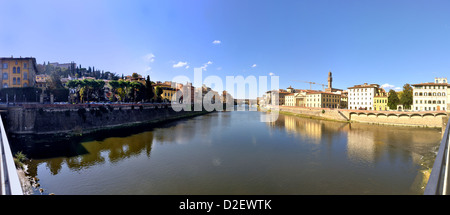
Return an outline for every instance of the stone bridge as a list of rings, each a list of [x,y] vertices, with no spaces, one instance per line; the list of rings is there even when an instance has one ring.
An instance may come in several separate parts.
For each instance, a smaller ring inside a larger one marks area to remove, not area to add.
[[[442,127],[443,120],[448,120],[449,113],[442,111],[422,111],[418,112],[414,111],[375,111],[359,110],[355,110],[341,109],[340,112],[346,116],[347,116],[350,121],[363,122],[379,124],[405,125],[417,126],[432,127]]]

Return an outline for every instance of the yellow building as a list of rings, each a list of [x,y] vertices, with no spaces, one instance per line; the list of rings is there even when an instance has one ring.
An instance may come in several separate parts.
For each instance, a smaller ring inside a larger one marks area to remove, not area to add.
[[[172,100],[173,94],[174,96],[177,91],[177,89],[170,87],[172,86],[166,83],[158,83],[153,85],[154,95],[154,99],[158,98],[157,97],[156,92],[156,88],[159,87],[163,90],[161,97],[163,101],[172,101],[173,99]]]
[[[374,110],[382,111],[387,110],[389,110],[389,108],[387,104],[388,102],[388,96],[384,89],[379,87],[373,99],[373,106]]]
[[[36,75],[36,84],[35,86],[43,90],[45,90],[47,87],[47,81],[50,77],[49,76],[45,74],[40,74],[42,75]]]
[[[0,88],[23,87],[35,87],[35,78],[37,70],[36,58],[16,58],[10,57],[12,58],[0,58],[0,68],[1,74],[0,78],[1,84]]]
[[[308,91],[306,95],[306,107],[327,108],[338,108],[340,104],[341,99],[341,95],[329,92],[317,91]]]

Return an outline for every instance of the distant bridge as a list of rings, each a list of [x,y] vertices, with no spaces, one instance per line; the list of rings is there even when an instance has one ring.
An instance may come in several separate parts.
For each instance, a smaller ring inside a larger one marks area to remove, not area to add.
[[[421,112],[413,111],[378,111],[358,110],[344,109],[340,109],[338,110],[349,115],[350,115],[354,114],[360,116],[360,115],[373,116],[377,116],[375,117],[382,116],[398,116],[396,117],[407,116],[411,118],[411,117],[418,116],[422,117],[427,116],[435,116],[433,117],[440,116],[447,116],[448,114],[447,112],[443,111],[419,111]]]
[[[257,104],[257,100],[255,99],[234,99],[234,104],[236,105],[240,105],[244,104],[247,105],[252,104],[250,105],[255,105]]]

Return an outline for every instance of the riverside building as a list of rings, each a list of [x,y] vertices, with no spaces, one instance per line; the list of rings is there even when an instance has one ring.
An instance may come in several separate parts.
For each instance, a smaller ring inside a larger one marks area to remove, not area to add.
[[[383,88],[379,88],[376,93],[373,100],[374,110],[382,111],[389,110],[389,108],[387,104],[388,102],[388,95],[384,89]]]
[[[31,57],[21,58],[23,57],[16,58],[12,57],[8,58],[9,57],[0,58],[0,73],[1,71],[0,79],[1,83],[0,88],[9,88],[14,87],[18,88],[25,87],[31,87],[35,86],[35,79],[37,68],[36,59]]]
[[[311,91],[306,94],[306,107],[327,108],[338,108],[341,100],[340,97],[342,95],[333,93],[328,92],[316,91],[315,92]]]
[[[441,110],[448,111],[449,107],[448,103],[449,99],[448,97],[450,88],[446,78],[435,78],[434,82],[415,84],[412,85],[413,89],[413,107],[412,107],[414,111],[439,111]]]
[[[357,85],[348,88],[348,108],[350,109],[369,110],[373,110],[373,103],[374,97],[378,91],[378,89],[381,87],[377,84],[369,84],[365,83],[361,85]]]

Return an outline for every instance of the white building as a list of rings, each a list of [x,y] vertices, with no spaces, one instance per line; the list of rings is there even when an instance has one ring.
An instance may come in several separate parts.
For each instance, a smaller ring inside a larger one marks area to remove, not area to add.
[[[287,94],[285,97],[285,106],[295,106],[295,102],[296,104],[295,99],[296,101],[294,93],[289,93],[291,94]]]
[[[413,89],[413,104],[412,109],[415,111],[433,111],[448,110],[449,94],[450,89],[446,78],[435,78],[435,82],[415,84],[412,85]]]
[[[374,95],[375,97],[377,90],[381,87],[377,84],[369,84],[365,83],[361,85],[357,85],[348,88],[348,109],[356,109],[369,110],[373,110],[373,103]]]
[[[285,96],[285,106],[290,106],[305,107],[306,105],[306,95],[307,95],[305,91],[299,91],[295,93],[291,93]]]

